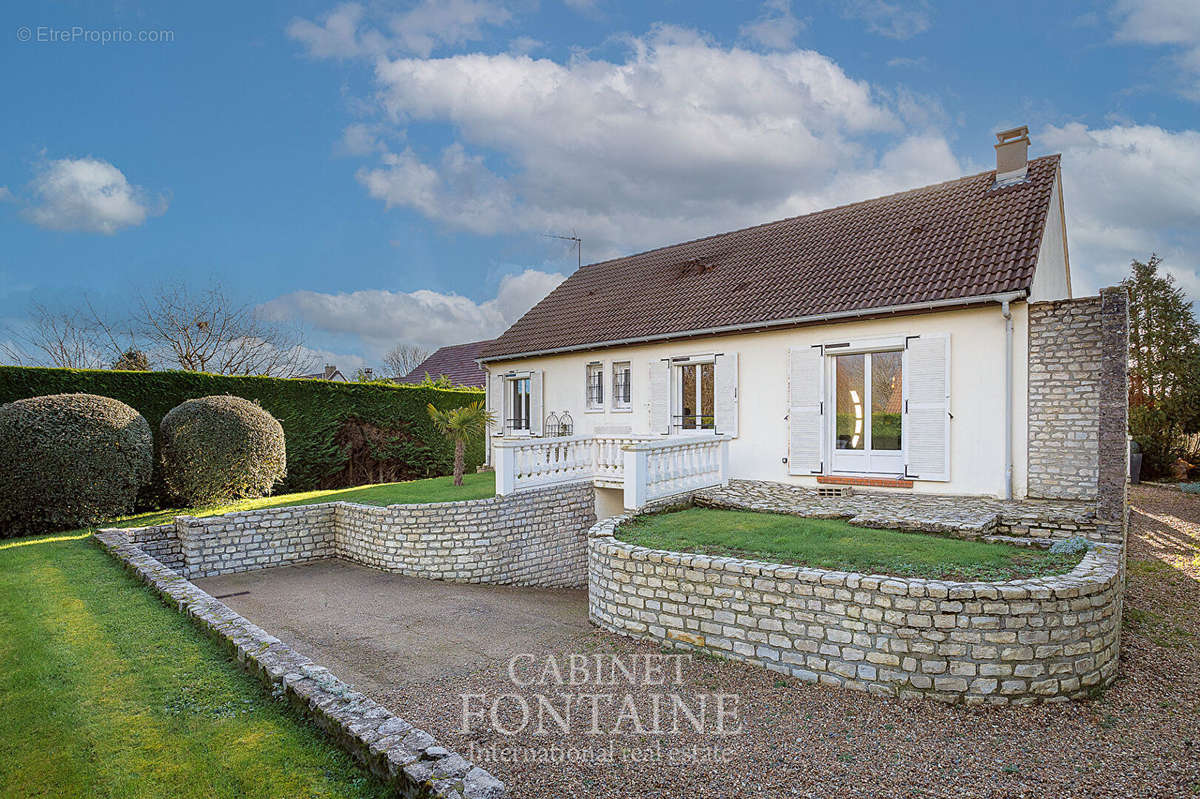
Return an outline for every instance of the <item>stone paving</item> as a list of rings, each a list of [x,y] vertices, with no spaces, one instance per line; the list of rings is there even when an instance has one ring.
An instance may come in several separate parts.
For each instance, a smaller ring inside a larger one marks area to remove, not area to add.
[[[696,505],[789,514],[815,518],[845,518],[853,525],[949,534],[969,538],[1005,533],[1029,534],[1029,530],[1041,531],[1052,538],[1071,533],[1085,535],[1096,526],[1095,503],[1051,500],[1001,500],[989,497],[891,493],[858,491],[842,497],[818,496],[818,490],[765,481],[732,480],[729,485],[697,492],[693,500]]]

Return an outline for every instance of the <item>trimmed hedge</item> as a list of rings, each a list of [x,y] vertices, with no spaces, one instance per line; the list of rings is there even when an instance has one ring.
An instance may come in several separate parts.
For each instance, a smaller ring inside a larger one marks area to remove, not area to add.
[[[140,372],[0,366],[0,403],[47,394],[86,392],[119,399],[140,412],[158,437],[158,429],[165,414],[188,399],[227,394],[257,402],[282,424],[287,444],[287,476],[277,492],[293,492],[377,482],[381,476],[404,479],[450,474],[454,446],[436,432],[425,408],[429,402],[441,409],[455,408],[480,399],[479,391],[437,389],[417,386],[356,383],[261,377],[234,377],[182,371]],[[378,459],[398,466],[380,475],[351,460],[357,449],[367,449]],[[480,441],[467,448],[467,466],[470,471],[483,462],[485,444]]]
[[[76,393],[26,398],[0,406],[0,537],[40,533],[80,527],[133,512],[140,491],[151,481],[153,458],[153,437],[147,421],[128,404],[104,396]]]
[[[171,491],[192,507],[226,500],[264,496],[286,476],[286,453],[284,432],[278,421],[256,403],[229,394],[188,400],[170,411],[164,418],[160,427],[162,462],[165,482]]]

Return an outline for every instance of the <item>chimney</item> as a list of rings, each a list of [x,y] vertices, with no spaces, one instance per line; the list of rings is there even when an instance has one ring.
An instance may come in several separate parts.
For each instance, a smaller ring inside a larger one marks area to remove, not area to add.
[[[331,379],[337,371],[336,365],[332,364],[326,364],[324,372],[325,379]]]
[[[995,146],[997,162],[996,175],[996,184],[1009,183],[1024,179],[1027,172],[1029,140],[1027,126],[1016,128],[996,133],[998,143]]]

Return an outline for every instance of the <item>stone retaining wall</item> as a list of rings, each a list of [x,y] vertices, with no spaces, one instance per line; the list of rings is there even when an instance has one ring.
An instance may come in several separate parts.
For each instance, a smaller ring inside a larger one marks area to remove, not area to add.
[[[238,512],[215,517],[200,518],[187,516],[176,517],[175,525],[186,573],[189,578],[199,578],[292,564],[332,557],[335,553],[335,505],[325,504]]]
[[[376,507],[341,504],[337,511],[336,555],[347,560],[387,571],[457,582],[514,584],[550,587],[584,587],[587,582],[587,529],[595,522],[594,491],[590,483],[579,483],[466,502]]]
[[[444,799],[504,799],[508,791],[498,779],[454,752],[439,745],[433,737],[372,700],[238,614],[130,542],[128,530],[106,530],[97,534],[96,541],[140,580],[149,585],[168,604],[178,609],[230,650],[240,665],[323,730],[340,746],[402,796],[413,798],[438,797]]]
[[[922,696],[971,704],[1025,704],[1086,696],[1091,689],[1110,683],[1116,672],[1122,603],[1121,546],[1099,545],[1071,573],[1062,576],[997,583],[964,583],[858,574],[653,550],[617,541],[612,533],[627,516],[605,520],[591,529],[589,541],[589,618],[610,631],[755,663],[809,681],[896,697]]]
[[[593,487],[580,482],[472,501],[374,507],[344,502],[240,512],[205,518],[179,516],[172,524],[112,531],[156,556],[192,579],[337,557],[394,573],[459,582],[583,588],[587,583],[587,530],[595,521]]]

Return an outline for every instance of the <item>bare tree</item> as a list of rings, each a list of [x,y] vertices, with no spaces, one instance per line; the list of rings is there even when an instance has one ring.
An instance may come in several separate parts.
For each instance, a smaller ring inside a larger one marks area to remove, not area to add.
[[[404,377],[423,362],[430,354],[428,349],[412,344],[398,344],[383,356],[383,361],[389,375],[393,377]]]
[[[157,359],[183,370],[235,375],[265,375],[290,377],[312,369],[315,360],[304,348],[301,330],[266,320],[252,305],[235,303],[216,285],[197,293],[190,292],[183,283],[163,285],[149,295],[141,296],[131,322],[131,330]]]
[[[87,312],[76,309],[53,310],[43,304],[34,304],[31,309],[29,322],[25,330],[12,330],[10,342],[4,344],[4,357],[20,365],[28,361],[39,362],[62,368],[86,369],[106,367],[109,361],[105,340]]]

